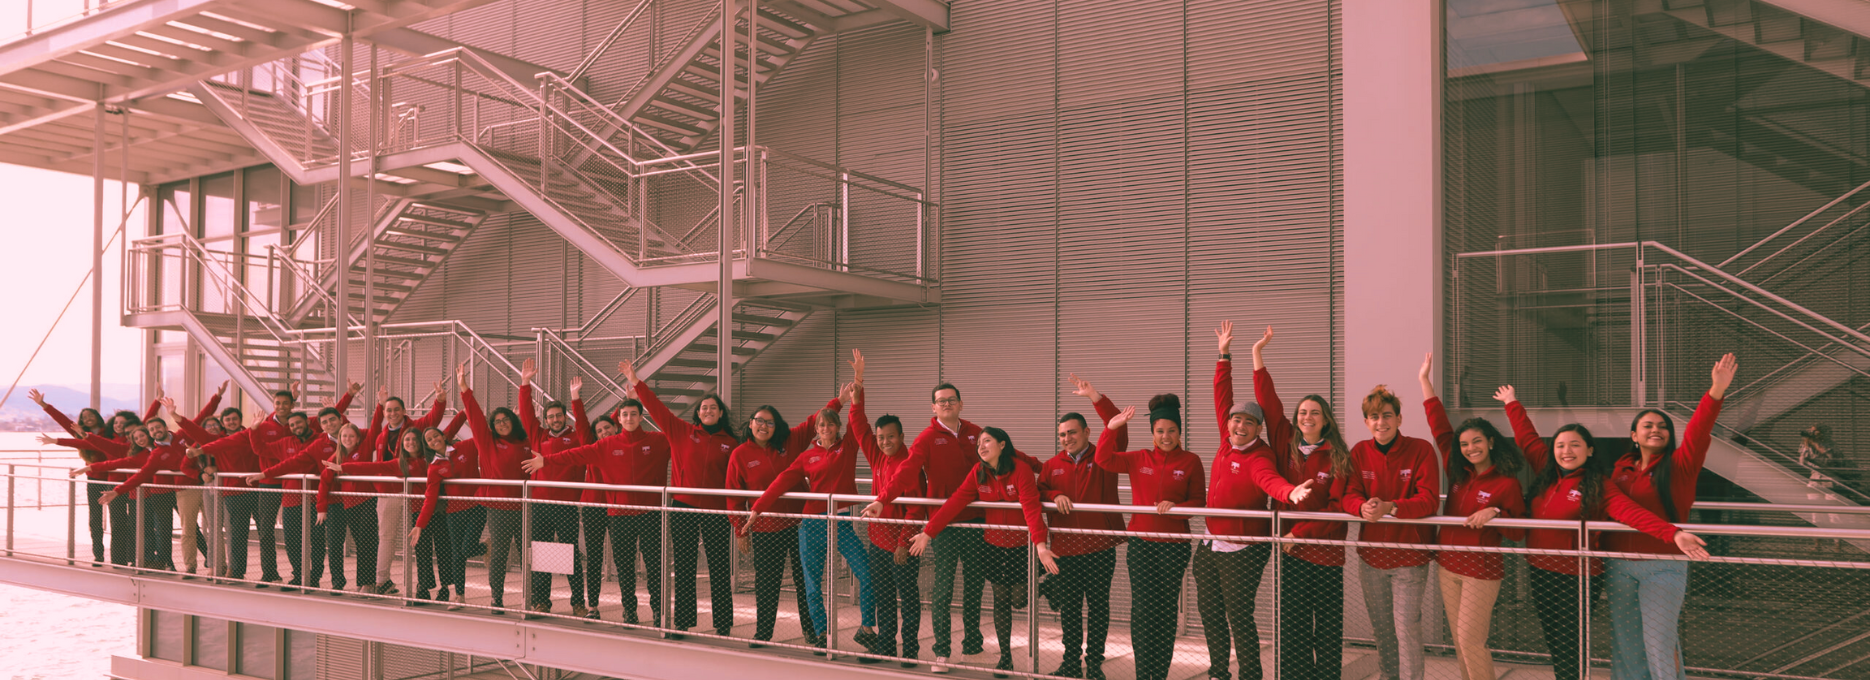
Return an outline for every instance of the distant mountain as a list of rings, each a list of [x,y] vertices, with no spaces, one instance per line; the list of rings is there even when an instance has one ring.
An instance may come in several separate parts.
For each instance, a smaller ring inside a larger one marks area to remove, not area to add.
[[[61,385],[41,385],[27,386],[23,385],[17,388],[0,411],[0,416],[20,416],[43,413],[27,396],[30,389],[37,389],[45,394],[47,402],[74,418],[78,410],[88,406],[90,401],[88,387],[73,388]],[[102,409],[107,415],[115,410],[132,410],[140,413],[147,405],[136,403],[139,389],[134,385],[104,384],[103,388]]]

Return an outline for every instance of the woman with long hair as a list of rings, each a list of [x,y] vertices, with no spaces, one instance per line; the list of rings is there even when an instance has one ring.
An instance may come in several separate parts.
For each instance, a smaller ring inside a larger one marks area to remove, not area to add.
[[[1704,542],[1629,499],[1616,485],[1608,482],[1609,456],[1597,456],[1596,440],[1585,426],[1574,423],[1560,427],[1548,447],[1510,385],[1497,389],[1494,398],[1504,403],[1517,443],[1534,475],[1528,489],[1530,515],[1533,519],[1576,521],[1616,520],[1676,546],[1693,559],[1707,558]],[[1533,602],[1554,667],[1555,680],[1580,680],[1582,667],[1578,641],[1581,628],[1579,594],[1581,569],[1595,589],[1605,568],[1600,558],[1581,560],[1573,555],[1553,554],[1527,554]],[[1526,546],[1534,550],[1575,551],[1580,547],[1577,531],[1558,529],[1527,529]]]
[[[1518,541],[1522,531],[1491,528],[1488,523],[1500,517],[1523,517],[1526,513],[1522,483],[1525,464],[1516,446],[1485,418],[1470,418],[1453,428],[1432,381],[1433,354],[1426,356],[1419,375],[1429,425],[1441,454],[1449,488],[1443,514],[1468,518],[1462,526],[1442,526],[1437,544],[1445,546],[1498,547],[1507,536]],[[1438,550],[1439,585],[1463,680],[1492,680],[1496,675],[1487,643],[1492,613],[1506,571],[1502,553]]]
[[[1108,422],[1098,441],[1096,463],[1108,471],[1129,474],[1133,505],[1150,510],[1132,514],[1128,531],[1153,534],[1189,534],[1188,516],[1167,514],[1177,508],[1203,507],[1207,498],[1202,460],[1182,447],[1180,398],[1173,394],[1158,394],[1148,402],[1152,436],[1152,448],[1125,452],[1116,451],[1117,432],[1137,413],[1134,406],[1127,407]],[[1181,585],[1193,550],[1189,540],[1156,536],[1139,536],[1128,543],[1127,566],[1133,601],[1132,645],[1136,656],[1137,680],[1162,680],[1167,677],[1174,650],[1175,623],[1180,617]]]
[[[1336,512],[1352,474],[1349,447],[1328,400],[1317,393],[1301,397],[1288,419],[1264,359],[1264,351],[1275,335],[1270,325],[1252,348],[1255,399],[1267,417],[1266,432],[1280,477],[1290,484],[1313,483],[1312,493],[1297,501],[1280,496],[1279,490],[1268,484],[1276,509],[1291,511]],[[1281,677],[1302,680],[1336,679],[1342,674],[1344,577],[1346,554],[1342,544],[1286,544],[1280,556],[1279,608],[1281,624],[1278,655]],[[1348,536],[1348,523],[1314,520],[1284,521],[1276,530],[1285,538],[1343,541]],[[1230,364],[1231,356],[1223,350],[1220,361]]]
[[[1629,449],[1618,459],[1612,473],[1612,482],[1635,502],[1675,523],[1685,520],[1694,502],[1697,481],[1705,463],[1712,433],[1726,391],[1737,371],[1737,359],[1730,352],[1717,361],[1711,372],[1711,386],[1700,401],[1682,437],[1677,438],[1673,419],[1660,409],[1644,409],[1632,420]],[[1607,580],[1612,606],[1612,671],[1617,680],[1681,680],[1686,674],[1679,641],[1679,621],[1687,587],[1688,563],[1674,560],[1613,559],[1608,562]],[[1605,538],[1606,551],[1666,555],[1683,555],[1679,545],[1644,534],[1616,532]]]
[[[743,555],[750,555],[754,561],[756,620],[754,639],[763,642],[772,640],[786,565],[791,564],[798,613],[810,611],[810,593],[815,589],[806,583],[805,570],[800,561],[799,517],[766,518],[756,525],[748,524],[744,515],[728,516],[735,529],[737,545]],[[797,460],[798,455],[812,446],[818,417],[816,412],[797,427],[791,427],[774,406],[763,405],[754,411],[748,422],[747,439],[734,450],[728,463],[725,485],[727,489],[764,491]],[[770,509],[773,513],[798,514],[805,512],[806,501],[780,499]],[[728,497],[728,510],[743,511],[753,505],[752,498]],[[818,634],[808,616],[800,616],[805,639],[815,644]],[[787,491],[807,491],[803,478],[793,483]],[[841,399],[834,397],[825,409],[841,409]]]
[[[320,481],[315,499],[318,522],[325,527],[328,564],[334,590],[342,591],[348,587],[344,572],[345,542],[347,534],[356,546],[355,574],[358,592],[379,594],[376,580],[377,498],[366,494],[382,491],[376,484],[344,481],[338,490],[342,498],[333,504],[330,497],[333,488],[339,484],[329,466],[330,460],[321,460]],[[337,440],[339,445],[337,459],[343,463],[370,463],[376,450],[374,442],[382,423],[382,410],[379,404],[369,432],[361,432],[349,421],[341,423]]]
[[[631,362],[623,362],[626,376],[651,420],[667,435],[671,454],[673,486],[712,489],[725,489],[728,460],[740,443],[728,406],[718,394],[708,392],[697,401],[692,420],[683,420],[670,410],[640,377]],[[713,632],[724,637],[731,634],[735,609],[732,596],[730,557],[733,529],[725,515],[675,511],[669,518],[669,543],[674,573],[697,576],[698,551],[705,546]],[[670,627],[683,632],[697,624],[696,578],[674,578],[674,610]],[[675,494],[672,507],[684,509],[726,510],[724,496]]]
[[[434,544],[438,587],[434,599],[449,603],[449,610],[458,610],[465,602],[465,563],[469,552],[479,541],[485,518],[485,509],[475,499],[477,488],[462,484],[444,484],[445,480],[478,478],[478,446],[457,446],[453,437],[466,422],[466,409],[458,411],[445,428],[429,428],[421,432],[425,448],[434,455],[425,473],[424,498],[407,541],[408,545],[419,545],[427,535]],[[448,497],[446,503],[440,500],[444,494]]]
[[[1020,510],[992,508],[987,511],[987,524],[991,526],[1026,526],[1027,532],[1005,529],[985,529],[986,552],[976,564],[984,564],[993,590],[993,620],[999,647],[999,656],[995,670],[1013,671],[1011,634],[1013,609],[1027,598],[1025,548],[1028,542],[1036,547],[1037,558],[1049,574],[1059,574],[1056,557],[1048,545],[1049,534],[1043,516],[1042,503],[1036,483],[1035,469],[1018,455],[1007,433],[998,427],[983,427],[977,450],[980,461],[970,475],[973,484],[962,484],[934,514],[921,531],[910,539],[909,554],[920,556],[935,537],[970,504],[976,501],[1018,503]],[[994,673],[995,677],[1009,677],[1002,673]]]
[[[76,449],[82,461],[87,465],[105,460],[105,454],[90,448],[80,448],[78,440],[88,435],[95,434],[105,439],[115,439],[117,435],[109,422],[102,418],[98,410],[86,407],[80,410],[77,420],[73,422],[55,407],[48,403],[38,389],[31,389],[28,394],[29,398],[38,405],[64,429],[71,439],[40,437],[41,444],[55,444]],[[105,563],[105,518],[108,513],[106,507],[98,503],[98,499],[106,489],[105,485],[96,482],[99,477],[87,475],[85,489],[89,533],[94,563]]]
[[[332,475],[385,476],[416,480],[426,480],[431,462],[435,460],[437,452],[428,447],[426,431],[413,427],[402,428],[396,447],[396,457],[387,461],[353,461],[348,459],[344,462],[322,461],[327,473]],[[417,600],[429,600],[431,589],[435,587],[437,558],[445,559],[449,553],[446,547],[447,541],[439,539],[434,532],[426,536],[412,532],[416,540],[409,543],[416,560]],[[412,481],[409,492],[426,494],[426,486],[423,481]],[[399,485],[382,485],[392,487],[386,493],[403,493]],[[412,505],[419,515],[421,507]],[[327,487],[321,486],[321,496]],[[360,546],[360,562],[363,557]],[[360,581],[363,572],[360,565]]]
[[[457,379],[475,445],[479,452],[479,473],[484,479],[525,480],[527,476],[520,466],[523,461],[532,457],[530,441],[519,417],[512,409],[502,406],[489,414],[481,409],[467,381],[467,366],[464,361],[457,368]],[[482,485],[477,494],[486,510],[489,539],[487,550],[487,571],[491,597],[490,605],[496,614],[503,614],[508,559],[520,536],[521,508],[517,499],[522,493],[518,486]]]

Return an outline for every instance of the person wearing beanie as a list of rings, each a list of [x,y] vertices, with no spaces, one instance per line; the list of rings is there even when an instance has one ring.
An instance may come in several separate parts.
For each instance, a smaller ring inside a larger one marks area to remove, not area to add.
[[[1271,542],[1232,540],[1238,538],[1266,539],[1272,535],[1269,519],[1210,517],[1205,521],[1209,538],[1199,542],[1192,560],[1197,592],[1197,607],[1211,659],[1207,677],[1229,680],[1231,656],[1238,654],[1241,679],[1258,680],[1262,677],[1255,609],[1261,578],[1271,554]],[[1295,486],[1279,476],[1272,448],[1260,437],[1266,416],[1258,403],[1234,401],[1231,367],[1232,322],[1227,320],[1216,332],[1221,360],[1217,362],[1213,395],[1222,443],[1215,457],[1207,495],[1207,507],[1247,510],[1266,510],[1270,496],[1296,503],[1310,495],[1313,479]]]
[[[1167,677],[1174,650],[1176,623],[1180,616],[1181,585],[1192,551],[1190,541],[1161,534],[1189,534],[1188,516],[1166,514],[1177,508],[1203,507],[1207,497],[1200,457],[1182,448],[1180,399],[1174,394],[1160,394],[1150,399],[1148,412],[1153,446],[1149,449],[1120,452],[1115,442],[1119,432],[1135,414],[1136,408],[1130,405],[1109,421],[1098,442],[1096,464],[1111,472],[1129,474],[1133,504],[1154,510],[1134,513],[1127,530],[1148,534],[1130,542],[1126,562],[1132,593],[1132,643],[1136,658],[1137,680],[1162,680]]]
[[[1358,541],[1368,543],[1434,544],[1434,527],[1382,522],[1387,518],[1417,519],[1434,515],[1440,507],[1440,468],[1434,443],[1400,434],[1402,418],[1399,398],[1385,385],[1378,385],[1363,399],[1362,408],[1371,437],[1352,448],[1353,475],[1344,494],[1340,509],[1363,520]],[[1425,664],[1421,634],[1421,608],[1432,551],[1400,548],[1359,547],[1357,551],[1363,562],[1359,571],[1364,598],[1377,646],[1380,676],[1385,679],[1422,680]]]

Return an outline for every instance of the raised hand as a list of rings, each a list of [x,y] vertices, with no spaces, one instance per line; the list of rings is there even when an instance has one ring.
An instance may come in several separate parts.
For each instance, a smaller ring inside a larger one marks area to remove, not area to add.
[[[1252,348],[1252,352],[1255,370],[1259,370],[1264,369],[1263,351],[1266,346],[1270,344],[1275,334],[1272,326],[1268,326],[1264,332],[1262,338],[1256,341]]]
[[[1711,556],[1706,549],[1707,542],[1692,533],[1679,529],[1673,539],[1674,544],[1688,557],[1695,560],[1708,560]]]
[[[534,450],[533,457],[521,462],[521,467],[523,471],[529,474],[535,473],[546,466],[546,462],[542,454]]]
[[[36,388],[34,389],[30,389],[28,395],[29,399],[42,408],[46,406],[46,401],[42,392]]]
[[[467,377],[467,365],[466,361],[462,361],[457,366],[455,374],[458,388],[464,393],[469,389],[469,383]]]
[[[860,388],[864,378],[864,373],[866,362],[861,350],[853,349],[850,364],[853,370],[854,377],[854,381]]]
[[[623,374],[630,383],[640,383],[641,381],[634,366],[633,362],[627,360],[618,362],[618,371]]]
[[[537,376],[537,364],[535,358],[527,358],[522,363],[520,370],[520,382],[523,384],[532,382],[533,378]]]
[[[1218,343],[1218,352],[1221,354],[1231,354],[1231,345],[1234,339],[1233,324],[1232,320],[1225,320],[1215,331]]]
[[[1309,479],[1304,482],[1296,486],[1288,495],[1288,501],[1290,504],[1297,505],[1303,502],[1310,494],[1315,480]]]
[[[295,398],[302,393],[302,388],[303,384],[302,381],[294,380],[289,385],[289,390],[294,397]]]
[[[41,445],[56,445],[57,441],[57,438],[41,433],[36,438]]]
[[[216,391],[216,395],[224,395],[231,383],[231,378],[222,382]]]
[[[570,380],[568,384],[568,391],[573,400],[578,399],[583,386],[583,382],[581,376],[574,375]]]
[[[387,385],[380,385],[376,393],[376,403],[381,404],[387,401],[390,395]]]
[[[1418,377],[1425,399],[1437,396],[1432,378],[1433,366],[1433,353],[1429,352],[1424,354],[1424,361],[1419,370]]]
[[[355,381],[351,381],[347,386],[346,394],[354,395],[362,391],[364,386],[361,382]]]
[[[1734,378],[1737,371],[1737,359],[1733,353],[1727,353],[1714,366],[1712,370],[1712,385],[1709,390],[1709,394],[1717,399],[1724,398],[1724,394]]]
[[[1133,405],[1126,407],[1110,420],[1106,424],[1106,428],[1115,428],[1124,426],[1135,416],[1136,407]]]
[[[433,393],[438,396],[445,396],[446,392],[444,390],[445,379],[439,379],[434,382],[432,389]]]
[[[178,413],[177,407],[174,399],[163,395],[163,397],[159,397],[157,401],[163,406],[165,410],[173,416]]]
[[[1089,382],[1072,373],[1068,379],[1073,383],[1074,387],[1073,394],[1084,397],[1093,402],[1097,402],[1101,395]]]
[[[1503,385],[1498,388],[1492,397],[1504,404],[1510,404],[1517,401],[1515,388],[1511,385]]]
[[[841,402],[848,404],[854,402],[857,389],[857,382],[851,382],[843,385],[840,389],[838,397]]]

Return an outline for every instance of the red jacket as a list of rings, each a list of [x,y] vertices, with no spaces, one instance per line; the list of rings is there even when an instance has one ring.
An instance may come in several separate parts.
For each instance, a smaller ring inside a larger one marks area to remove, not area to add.
[[[340,486],[336,473],[321,464],[316,468],[320,476],[318,490],[315,498],[317,511],[325,513],[334,485],[342,497],[340,503],[346,509],[354,508],[372,500],[376,497],[364,494],[387,493],[401,493],[400,485],[387,485],[380,483],[343,481]],[[342,453],[340,464],[359,464],[375,462],[377,437],[382,420],[382,406],[378,405],[370,430],[362,433],[359,445],[354,450]]]
[[[1382,452],[1373,440],[1365,440],[1352,447],[1353,470],[1357,473],[1348,484],[1342,500],[1342,511],[1358,516],[1365,501],[1372,498],[1395,503],[1394,518],[1415,519],[1433,516],[1440,506],[1440,471],[1434,444],[1397,433],[1388,454]],[[1363,524],[1358,542],[1434,544],[1434,527],[1380,521]],[[1430,551],[1359,546],[1358,553],[1367,565],[1380,569],[1421,566],[1432,560]]]
[[[129,445],[127,437],[107,438],[97,433],[88,433],[81,439],[59,438],[55,440],[55,445],[97,453],[100,459],[94,462],[86,462],[91,471],[86,473],[87,479],[120,482],[127,480],[130,474],[125,472],[111,472],[112,468],[98,465],[125,457]]]
[[[808,493],[856,495],[856,463],[863,450],[857,428],[864,417],[862,408],[863,396],[855,397],[852,416],[845,435],[831,448],[823,447],[813,435],[804,440],[810,445],[791,459],[791,463],[768,483],[763,494],[752,506],[753,511],[763,513],[770,511],[783,500],[779,496],[796,489],[802,479],[809,484]],[[808,500],[799,511],[804,514],[824,515],[827,511],[826,501]],[[840,501],[837,512],[856,504],[852,501]],[[806,423],[813,427],[815,436],[815,420]]]
[[[532,456],[528,442],[505,438],[496,438],[491,431],[486,414],[477,403],[471,390],[463,390],[462,395],[475,447],[479,450],[479,473],[483,479],[524,480],[527,476],[519,465]],[[495,485],[481,485],[475,494],[482,499],[521,497],[521,488],[517,486]],[[520,503],[512,502],[481,500],[482,505],[493,510],[518,511]],[[529,408],[531,404],[522,404],[522,407]]]
[[[331,459],[338,451],[338,446],[326,434],[320,434],[312,439],[301,441],[295,437],[278,440],[271,445],[277,450],[280,462],[263,470],[260,477],[254,483],[262,483],[282,475],[309,473],[322,467],[321,461]],[[301,493],[285,493],[281,507],[298,507],[302,504]],[[303,491],[303,483],[298,479],[286,481],[285,488],[289,491]]]
[[[77,439],[58,439],[56,445],[95,452],[103,455],[101,462],[123,457],[128,450],[129,440],[126,433],[119,433],[113,438],[97,438],[123,445],[111,453],[88,439],[93,433],[80,433],[77,425],[54,406],[47,404],[43,410],[58,424]],[[86,473],[88,479],[102,479],[119,482],[127,481],[132,474],[127,472],[110,472],[102,474],[94,471]],[[196,422],[213,414],[220,401],[220,394],[212,396],[195,418]],[[145,422],[158,416],[161,408],[161,401],[152,401],[142,418]],[[181,431],[172,424],[172,430]],[[205,442],[210,440],[201,439],[194,441]],[[89,464],[94,461],[85,461]]]
[[[731,455],[728,464],[725,488],[736,490],[767,490],[772,481],[795,462],[797,455],[812,445],[815,435],[817,411],[789,430],[784,450],[777,450],[757,444],[750,439],[737,447]],[[799,518],[762,518],[753,531],[757,533],[768,533],[798,526]],[[804,511],[806,501],[781,499],[773,505],[771,512],[797,514]],[[745,511],[752,506],[752,502],[742,496],[725,498],[728,510]],[[744,527],[746,517],[730,514],[729,519],[737,532]],[[806,491],[809,487],[801,483],[786,491]],[[826,407],[835,409],[841,408],[840,401],[834,398]]]
[[[1504,518],[1524,518],[1527,512],[1519,479],[1501,475],[1495,465],[1485,474],[1475,475],[1450,489],[1443,514],[1465,518],[1487,507],[1498,508]],[[1482,553],[1459,551],[1439,551],[1435,559],[1446,570],[1466,577],[1488,580],[1504,579],[1504,555],[1500,553]],[[1458,435],[1452,428],[1443,404],[1438,397],[1425,400],[1425,408],[1430,427],[1442,456],[1443,469],[1452,470],[1457,466],[1471,467],[1459,450]],[[1499,528],[1490,524],[1478,530],[1460,526],[1440,526],[1438,544],[1448,546],[1499,547],[1504,537],[1522,541],[1524,530]]]
[[[445,394],[438,395],[429,412],[420,418],[405,418],[403,426],[391,428],[386,422],[380,431],[374,454],[377,461],[394,461],[399,452],[400,438],[403,431],[412,429],[418,432],[439,426],[447,404],[447,398]],[[378,410],[383,408],[380,404]]]
[[[646,413],[668,439],[673,472],[671,486],[710,489],[724,489],[728,459],[739,442],[725,422],[718,433],[709,433],[702,427],[681,419],[669,409],[645,383],[637,382],[634,386],[638,399],[643,404]],[[726,508],[725,497],[675,493],[673,499],[694,508],[722,510]]]
[[[1117,474],[1096,464],[1097,447],[1093,444],[1077,459],[1070,452],[1060,451],[1041,468],[1037,484],[1043,501],[1053,502],[1062,494],[1074,503],[1121,505]],[[1127,540],[1120,536],[1063,532],[1052,537],[1052,549],[1057,556],[1074,556],[1094,553],[1113,548]],[[1122,532],[1124,524],[1121,514],[1074,510],[1069,515],[1048,510],[1046,517],[1050,527]],[[1109,399],[1101,396],[1093,407],[1108,429],[1118,430],[1112,439],[1115,450],[1127,449],[1127,424],[1118,428],[1108,428],[1108,421],[1120,412]]]
[[[1206,502],[1208,508],[1248,510],[1266,510],[1269,506],[1269,496],[1264,489],[1274,485],[1272,480],[1278,480],[1280,485],[1289,487],[1279,475],[1271,449],[1262,440],[1254,439],[1243,449],[1224,444],[1215,459]],[[1271,519],[1223,517],[1210,516],[1205,519],[1208,533],[1216,536],[1263,537],[1271,535]]]
[[[201,471],[194,459],[186,455],[186,450],[193,444],[183,436],[172,434],[169,443],[157,445],[141,453],[94,464],[93,469],[108,470],[132,467],[138,467],[138,471],[113,489],[119,496],[126,496],[142,485],[153,480],[162,485],[189,486],[198,485]],[[181,476],[165,475],[161,480],[154,480],[157,471],[182,472]],[[152,487],[148,493],[155,494],[173,493],[175,489]]]
[[[339,474],[347,476],[377,476],[410,478],[422,480],[428,477],[429,461],[417,459],[406,465],[397,460],[341,463],[342,473],[335,473],[327,468],[321,476],[321,485],[316,499],[318,511],[323,513],[329,503],[330,478]],[[425,493],[425,484],[421,480],[410,485],[410,493]],[[355,507],[358,503],[351,503],[348,496],[343,504],[347,508]],[[401,485],[397,483],[394,493],[402,494]],[[378,487],[386,485],[379,482]]]
[[[1162,501],[1171,501],[1178,507],[1204,507],[1206,494],[1202,463],[1196,455],[1182,449],[1165,452],[1153,449],[1118,452],[1116,428],[1106,428],[1099,438],[1095,459],[1098,466],[1115,473],[1129,473],[1133,505],[1144,509],[1133,513],[1127,529],[1133,532],[1164,533],[1189,533],[1189,518],[1185,516],[1159,515],[1153,506]],[[1138,537],[1149,541],[1174,542],[1174,538]]]
[[[1603,485],[1603,498],[1599,507],[1589,509],[1589,520],[1614,519],[1664,541],[1672,543],[1677,527],[1632,501],[1614,484],[1605,478]],[[1585,466],[1563,475],[1550,487],[1542,491],[1530,504],[1531,518],[1553,520],[1579,520],[1587,517],[1580,485],[1589,467]],[[1540,473],[1548,458],[1549,449],[1521,404],[1515,400],[1505,407],[1516,439],[1534,474]],[[1527,533],[1527,548],[1554,550],[1575,550],[1579,547],[1577,531],[1552,529],[1529,529]],[[1530,565],[1541,569],[1576,576],[1579,572],[1579,560],[1573,556],[1529,554],[1525,557]],[[1590,558],[1589,567],[1591,575],[1602,574],[1605,566],[1600,558]],[[1601,532],[1593,532],[1590,543],[1595,546]]]
[[[664,434],[639,428],[601,439],[595,443],[544,456],[549,468],[560,466],[580,466],[597,471],[597,480],[606,485],[661,486],[666,484],[670,455],[668,439]],[[615,490],[607,492],[602,502],[611,504],[607,514],[611,516],[632,516],[650,512],[646,508],[662,507],[661,494],[653,492]]]
[[[888,487],[875,489],[878,500],[887,504],[902,496],[915,494],[928,498],[948,498],[962,486],[967,474],[979,460],[976,450],[981,427],[962,419],[958,432],[950,431],[935,418],[931,418],[930,423],[915,439],[909,447],[908,459],[899,468],[902,473],[893,476]],[[955,518],[956,522],[979,520],[985,516],[979,509],[967,509]],[[926,487],[917,488],[925,479]]]
[[[534,411],[532,404],[532,384],[521,386],[518,400],[521,419],[528,436],[531,449],[542,455],[546,455],[590,444],[590,434],[575,418],[564,431],[557,433],[547,432]],[[545,467],[532,474],[531,479],[540,481],[582,483],[587,481],[585,468],[574,466]],[[539,500],[566,502],[579,502],[584,492],[579,489],[537,487],[532,490],[532,497]],[[580,414],[583,410],[581,405],[577,409]],[[568,411],[567,417],[574,415]]]
[[[1277,509],[1289,511],[1332,512],[1341,508],[1341,501],[1350,481],[1347,477],[1334,474],[1331,461],[1332,445],[1328,442],[1322,444],[1297,465],[1292,462],[1291,449],[1295,438],[1301,436],[1295,425],[1288,419],[1269,372],[1262,368],[1253,372],[1255,399],[1266,415],[1266,431],[1279,480],[1264,480],[1263,485]],[[1349,523],[1317,520],[1298,521],[1282,520],[1281,535],[1320,540],[1346,540]],[[1300,544],[1294,547],[1293,556],[1318,565],[1340,567],[1345,564],[1345,553],[1342,545]],[[1296,505],[1288,502],[1292,488],[1308,479],[1315,482],[1306,500]],[[1223,360],[1217,368],[1217,385],[1224,379],[1231,389],[1231,362]]]
[[[480,504],[477,498],[478,489],[475,485],[449,484],[445,480],[478,478],[478,447],[470,443],[453,445],[447,456],[438,458],[428,464],[424,489],[424,502],[416,526],[426,528],[436,508],[440,496],[445,494],[449,499],[443,509],[444,513],[454,513],[474,508]],[[464,419],[458,413],[456,423]],[[449,430],[452,439],[453,426]]]
[[[260,443],[269,444],[278,441],[292,438],[290,428],[285,424],[286,419],[290,414],[272,413],[248,428],[257,431]],[[341,413],[346,412],[352,401],[353,394],[347,393],[341,395],[335,407]],[[312,423],[317,424],[317,418],[313,414]],[[272,461],[268,464],[275,464],[280,461]]]
[[[1678,447],[1669,457],[1656,463],[1673,465],[1670,481],[1675,518],[1686,519],[1695,500],[1697,480],[1706,460],[1712,429],[1722,407],[1722,401],[1705,394],[1680,437]],[[1625,453],[1617,462],[1612,475],[1612,482],[1632,500],[1659,517],[1668,517],[1650,473],[1654,466],[1642,468],[1640,452]],[[1678,555],[1683,553],[1672,542],[1637,533],[1615,532],[1604,538],[1605,550],[1617,552]]]
[[[259,443],[255,430],[250,428],[216,439],[193,422],[184,421],[180,424],[183,432],[193,440],[210,442],[199,446],[205,454],[212,457],[219,473],[256,473],[262,470],[261,451],[269,451],[274,447]],[[218,482],[224,496],[233,496],[246,493],[243,479],[224,477]]]
[[[974,501],[1001,502],[1016,502],[1021,505],[1019,510],[993,508],[985,511],[987,525],[1000,527],[1026,525],[1026,536],[1017,530],[987,529],[985,539],[992,545],[1007,548],[1024,547],[1026,537],[1034,544],[1044,543],[1048,536],[1043,510],[1032,467],[1026,461],[1016,459],[1009,473],[991,476],[987,482],[981,482],[978,477],[980,464],[968,474],[969,483],[957,489],[932,516],[922,532],[934,538]],[[1008,451],[1002,455],[1014,455]]]

